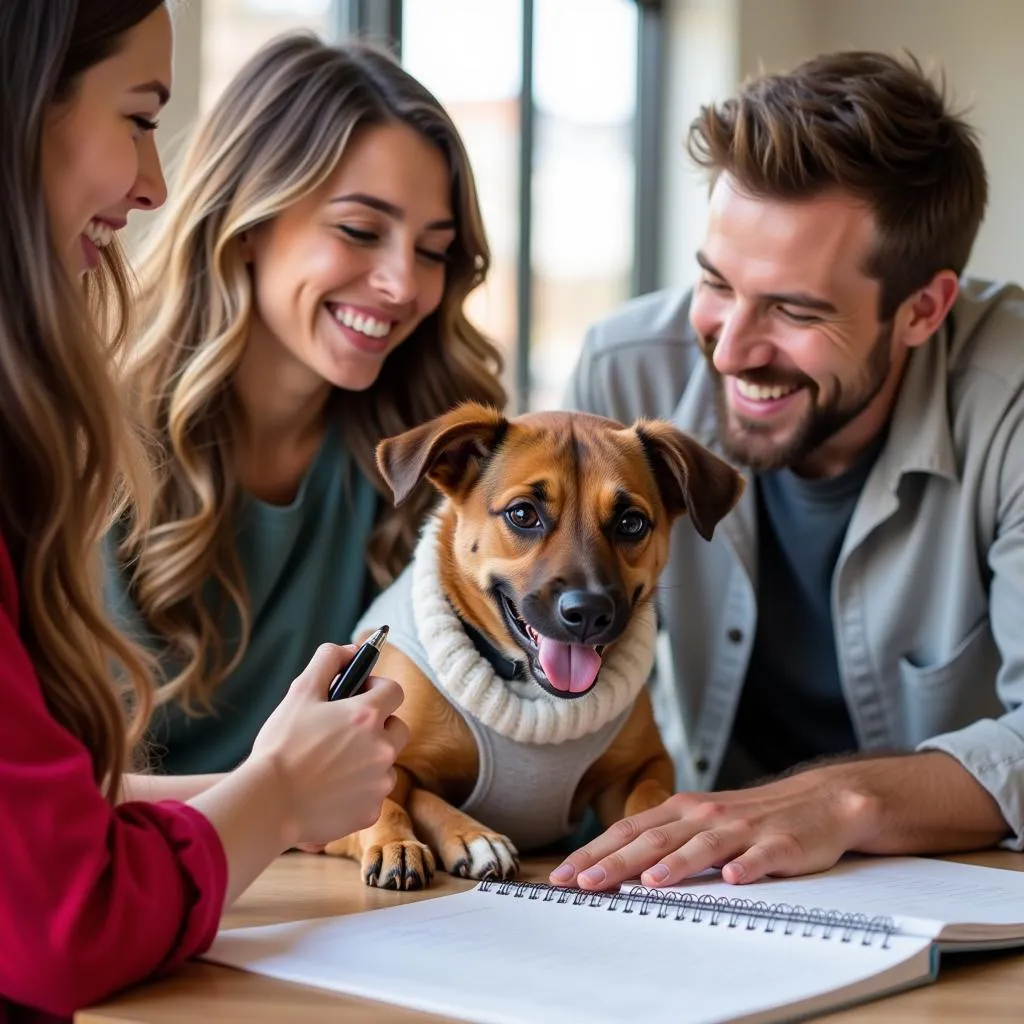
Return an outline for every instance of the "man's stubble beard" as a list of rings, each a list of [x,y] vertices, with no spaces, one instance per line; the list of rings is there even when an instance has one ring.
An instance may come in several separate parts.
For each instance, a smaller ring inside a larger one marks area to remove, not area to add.
[[[882,389],[888,378],[892,362],[892,342],[894,327],[892,320],[884,322],[868,355],[864,376],[847,397],[838,387],[826,407],[818,407],[819,386],[803,374],[785,379],[762,372],[753,371],[743,375],[744,379],[766,386],[774,384],[794,384],[808,388],[811,406],[789,440],[771,449],[761,449],[746,442],[747,437],[763,436],[770,431],[759,424],[741,421],[738,431],[733,424],[732,415],[725,396],[725,380],[712,363],[713,345],[702,339],[703,351],[714,383],[719,440],[727,457],[735,463],[759,472],[781,469],[799,464],[864,411]]]

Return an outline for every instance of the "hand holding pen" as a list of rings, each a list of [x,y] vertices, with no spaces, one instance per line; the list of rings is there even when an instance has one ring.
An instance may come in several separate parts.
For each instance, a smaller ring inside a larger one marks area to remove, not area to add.
[[[333,701],[349,697],[360,691],[365,684],[378,658],[387,636],[390,627],[384,625],[373,633],[363,644],[346,668],[334,677],[328,689],[328,701]]]
[[[351,669],[344,689],[364,687],[365,692],[346,700],[325,701],[331,681],[338,678],[338,693],[347,674],[339,669],[357,660],[359,652],[350,647],[324,643],[289,688],[260,731],[242,768],[257,773],[267,789],[268,804],[287,812],[282,839],[290,846],[298,843],[320,845],[372,824],[380,814],[382,803],[396,782],[395,761],[408,740],[408,729],[396,714],[402,702],[403,692],[395,680],[369,675],[368,655],[362,656],[362,668]]]

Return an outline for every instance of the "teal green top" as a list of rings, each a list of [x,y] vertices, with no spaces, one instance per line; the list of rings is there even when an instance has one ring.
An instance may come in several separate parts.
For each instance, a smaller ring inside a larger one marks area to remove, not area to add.
[[[364,552],[377,510],[377,493],[349,456],[336,426],[331,426],[291,505],[272,505],[245,494],[238,511],[237,548],[251,603],[251,636],[241,662],[213,693],[214,713],[188,717],[175,702],[158,710],[151,729],[149,755],[155,771],[171,774],[229,771],[245,759],[260,728],[322,642],[347,643],[364,606],[369,588]],[[128,593],[127,578],[110,557],[112,545],[107,546],[106,593],[109,605],[122,627],[145,643],[147,634],[137,606]],[[232,610],[223,636],[237,636],[237,614]]]

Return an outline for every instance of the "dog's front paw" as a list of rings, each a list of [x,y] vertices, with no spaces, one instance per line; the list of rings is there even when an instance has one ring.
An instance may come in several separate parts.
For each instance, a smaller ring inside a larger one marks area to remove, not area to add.
[[[433,853],[427,845],[415,840],[402,840],[378,845],[371,845],[364,850],[361,857],[361,871],[363,880],[367,885],[390,890],[415,890],[426,888],[431,883],[435,870],[435,859]]]
[[[515,876],[519,868],[518,851],[508,838],[495,832],[481,831],[477,832],[459,832],[446,837],[440,851],[443,866],[448,873],[455,876],[476,879],[508,879]]]

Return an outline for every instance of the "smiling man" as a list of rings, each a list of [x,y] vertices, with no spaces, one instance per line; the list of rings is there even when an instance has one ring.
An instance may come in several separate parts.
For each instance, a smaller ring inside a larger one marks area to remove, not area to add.
[[[746,470],[751,487],[708,545],[685,521],[675,529],[659,607],[671,645],[671,670],[656,682],[656,706],[687,791],[594,840],[553,873],[553,881],[600,889],[640,873],[646,884],[666,884],[715,864],[732,883],[828,868],[845,851],[920,854],[1024,841],[1024,291],[962,278],[986,206],[986,176],[975,136],[915,64],[864,51],[816,57],[788,74],[752,79],[732,100],[704,108],[690,128],[689,152],[710,175],[709,212],[695,287],[641,297],[590,331],[570,390],[569,405],[629,422],[638,415],[664,416]]]

